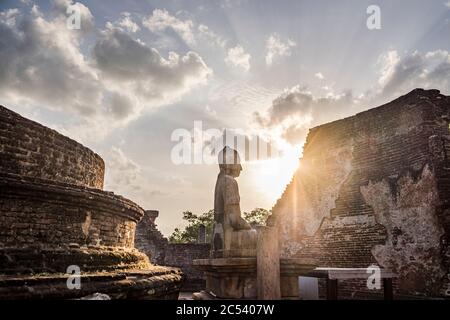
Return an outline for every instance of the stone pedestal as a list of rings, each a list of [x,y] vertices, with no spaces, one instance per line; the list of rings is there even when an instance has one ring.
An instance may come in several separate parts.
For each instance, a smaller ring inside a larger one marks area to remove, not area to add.
[[[258,230],[257,253],[257,297],[261,300],[278,300],[281,298],[280,285],[280,270],[279,247],[278,238],[275,228],[267,227],[260,227]]]
[[[206,280],[206,285],[205,292],[196,293],[192,294],[194,299],[205,299],[205,297],[214,297],[220,299],[258,299],[257,276],[257,260],[254,256],[253,258],[226,258],[198,259],[193,261],[193,265],[204,272]],[[280,259],[280,291],[281,299],[299,299],[298,276],[305,274],[313,270],[316,266],[305,262],[299,259]]]
[[[199,259],[193,261],[193,265],[203,271],[206,278],[206,287],[205,291],[218,298],[225,299],[255,299],[257,295],[256,282],[256,258],[217,258],[213,259]]]
[[[212,258],[234,258],[238,257],[249,258],[256,258],[256,254],[257,230],[242,230],[236,231],[230,230],[226,230],[224,236],[224,249],[214,250],[210,253]]]

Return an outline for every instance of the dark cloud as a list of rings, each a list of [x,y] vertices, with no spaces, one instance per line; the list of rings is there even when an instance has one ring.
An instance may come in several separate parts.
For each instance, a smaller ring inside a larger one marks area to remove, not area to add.
[[[324,123],[345,117],[366,109],[386,102],[419,87],[439,89],[446,92],[450,92],[450,53],[444,50],[437,50],[425,53],[415,52],[401,56],[395,51],[390,51],[380,57],[380,77],[377,84],[360,97],[356,98],[351,91],[345,91],[339,94],[329,94],[324,97],[316,97],[305,88],[297,86],[283,92],[280,96],[273,100],[272,104],[264,114],[256,112],[254,116],[254,121],[264,128],[270,129],[277,126],[282,128],[282,137],[291,144],[299,143],[305,138],[309,128]]]
[[[179,55],[173,52],[169,53],[168,59],[164,59],[156,49],[149,47],[141,41],[135,39],[128,33],[119,28],[111,27],[101,32],[101,35],[96,43],[93,51],[93,55],[99,69],[102,71],[103,75],[117,81],[126,81],[131,84],[136,93],[148,98],[164,97],[175,94],[181,94],[187,91],[192,87],[200,83],[205,82],[211,71],[206,65],[201,57],[197,54],[193,52],[189,52],[185,55],[180,57]]]
[[[299,142],[304,138],[309,127],[341,117],[350,114],[354,109],[354,101],[352,91],[346,91],[338,95],[330,94],[325,97],[316,97],[312,94],[299,86],[297,86],[285,91],[280,96],[273,100],[272,104],[267,110],[265,115],[258,112],[254,112],[254,119],[261,127],[269,129],[275,127],[282,127],[282,137],[291,144],[295,144]]]
[[[268,111],[268,120],[267,124],[270,126],[279,124],[287,118],[295,115],[304,116],[308,114],[312,111],[312,105],[314,100],[311,94],[301,92],[300,87],[296,87],[292,89],[285,92],[280,96],[275,99],[272,104]]]
[[[37,6],[0,11],[0,92],[3,98],[3,103],[13,105],[36,105],[52,110],[69,112],[77,116],[73,120],[75,131],[80,131],[83,123],[87,129],[97,134],[125,124],[138,116],[144,107],[155,107],[174,102],[195,86],[205,82],[211,71],[197,53],[189,52],[181,56],[171,51],[166,59],[160,55],[158,51],[132,36],[129,28],[114,27],[114,23],[107,23],[106,29],[95,34],[94,20],[89,8],[80,3],[69,0],[53,0],[47,13],[42,13]],[[67,27],[67,10],[70,6],[81,13],[81,30],[73,30]],[[84,47],[87,36],[94,41],[94,49],[87,53]]]
[[[254,115],[254,120],[263,127],[271,127],[284,124],[290,121],[303,121],[309,117],[315,122],[325,119],[333,113],[339,112],[341,107],[351,107],[353,96],[350,90],[338,95],[329,94],[327,97],[315,97],[309,92],[299,86],[294,87],[284,91],[280,96],[273,100],[272,104],[267,110],[265,116],[257,112]]]
[[[133,102],[128,96],[119,94],[120,93],[113,93],[111,97],[110,106],[110,110],[114,117],[120,119],[126,118],[129,114],[133,112],[133,108],[134,104]]]
[[[432,88],[439,89],[443,91],[450,92],[450,53],[444,50],[437,50],[424,53],[416,51],[412,53],[401,56],[395,51],[391,51],[382,56],[381,60],[383,72],[380,82],[381,89],[380,94],[380,98],[390,99],[408,92],[417,87],[424,88]]]
[[[50,107],[58,109],[65,108],[75,110],[84,115],[90,115],[95,112],[102,99],[101,85],[78,53],[78,36],[67,29],[64,20],[58,17],[48,21],[39,16],[17,14],[14,20],[8,19],[8,9],[0,19],[0,90],[6,95],[17,97],[21,97],[46,104]],[[55,37],[56,33],[60,33],[61,37]]]

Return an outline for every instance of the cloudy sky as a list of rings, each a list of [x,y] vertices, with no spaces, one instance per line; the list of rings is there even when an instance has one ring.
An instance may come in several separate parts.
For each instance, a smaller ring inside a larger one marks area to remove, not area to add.
[[[200,133],[210,128],[231,130],[244,136],[270,139],[279,153],[269,159],[247,162],[239,179],[242,210],[262,207],[270,209],[285,187],[297,165],[308,128],[376,106],[418,87],[438,89],[450,95],[450,0],[354,1],[194,0],[142,0],[74,1],[0,0],[0,104],[55,129],[81,142],[101,155],[107,166],[105,188],[128,197],[147,209],[160,210],[159,227],[168,236],[181,222],[182,211],[203,212],[213,207],[213,191],[218,168],[210,164],[175,164],[171,155],[176,142],[170,139],[176,129],[194,130],[194,121],[201,121]],[[381,9],[381,29],[369,30],[367,7],[374,4]],[[80,29],[73,29],[72,12],[80,13]]]

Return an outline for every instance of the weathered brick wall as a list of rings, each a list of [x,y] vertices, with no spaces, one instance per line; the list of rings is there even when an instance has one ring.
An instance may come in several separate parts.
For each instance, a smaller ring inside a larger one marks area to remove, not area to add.
[[[75,243],[81,246],[86,245],[97,245],[134,248],[134,233],[136,224],[143,212],[136,204],[121,197],[116,196],[111,193],[104,193],[95,189],[79,189],[66,184],[45,184],[46,180],[26,178],[17,179],[16,175],[9,175],[1,174],[0,179],[0,244],[6,247],[31,245],[36,244],[51,246],[51,245]]]
[[[110,192],[102,191],[104,174],[104,162],[98,155],[74,141],[0,106],[0,269],[1,281],[0,299],[19,299],[78,298],[98,292],[105,292],[114,299],[177,299],[183,278],[179,269],[152,266],[147,256],[134,248],[135,230],[136,224],[143,216],[144,210],[131,201]],[[83,276],[81,290],[70,290],[62,274],[71,272],[69,268],[79,269]]]
[[[0,106],[0,273],[13,272],[20,270],[31,272],[61,272],[69,265],[74,264],[82,266],[82,270],[100,268],[101,270],[143,266],[148,265],[148,258],[134,249],[134,238],[136,224],[142,217],[144,210],[131,201],[110,192],[102,191],[104,171],[104,162],[98,155],[74,141]]]
[[[205,288],[205,281],[203,277],[203,272],[192,266],[192,261],[196,259],[204,259],[209,258],[210,248],[210,244],[206,243],[189,243],[185,244],[170,244],[166,247],[164,264],[168,266],[180,267],[186,277],[185,283],[183,287],[184,290],[199,290]]]
[[[203,278],[203,273],[192,266],[192,261],[196,259],[202,259],[209,258],[210,248],[210,243],[170,244],[157,228],[155,220],[158,215],[158,211],[152,210],[147,210],[144,215],[141,221],[137,224],[135,238],[135,245],[138,250],[145,253],[150,259],[153,264],[164,265],[181,268],[186,278],[183,286],[183,290],[199,290],[205,288],[205,282]]]
[[[136,229],[135,240],[135,247],[142,252],[144,252],[150,259],[152,263],[160,265],[164,265],[166,248],[168,244],[168,241],[161,233],[157,228],[155,221],[156,217],[158,217],[159,212],[155,210],[146,210],[144,215],[137,225]]]
[[[12,111],[0,105],[0,172],[7,172],[29,177],[36,177],[61,182],[101,189],[103,188],[104,170],[104,163],[100,156],[75,141],[37,123],[23,117]]]
[[[373,263],[394,270],[399,276],[396,287],[397,293],[433,296],[444,296],[449,294],[448,268],[450,225],[450,178],[449,145],[450,97],[441,95],[437,90],[422,90],[418,89],[385,105],[363,112],[351,117],[310,129],[299,168],[282,196],[273,209],[279,227],[284,256],[316,258],[320,265],[326,267],[366,267]]]

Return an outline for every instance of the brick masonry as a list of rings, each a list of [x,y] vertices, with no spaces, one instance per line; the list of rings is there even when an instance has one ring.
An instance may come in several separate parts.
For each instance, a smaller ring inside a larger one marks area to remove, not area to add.
[[[149,299],[176,298],[184,277],[179,269],[151,265],[147,256],[134,248],[136,223],[144,216],[144,210],[133,202],[113,193],[102,190],[104,178],[104,162],[97,154],[73,140],[0,106],[0,299],[75,298],[101,291],[110,294],[112,298]],[[83,284],[81,290],[70,290],[66,283],[68,266],[77,266],[80,270]]]
[[[157,228],[155,221],[159,214],[159,212],[155,210],[147,210],[142,218],[137,225],[136,229],[135,238],[135,245],[140,251],[145,253],[150,259],[152,263],[160,265],[164,265],[166,248],[169,245],[168,241]]]
[[[58,183],[51,183],[45,180],[20,177],[20,181],[16,175],[1,174],[0,179],[0,191],[1,195],[0,206],[0,225],[5,227],[0,228],[0,242],[4,247],[33,245],[37,243],[50,246],[57,244],[99,245],[130,248],[134,247],[134,234],[136,223],[144,211],[132,202],[121,197],[116,196],[111,193],[105,193],[96,189],[83,189],[70,185]]]
[[[135,244],[136,248],[147,254],[153,264],[172,266],[181,268],[186,278],[182,290],[191,291],[204,289],[205,283],[203,273],[192,266],[192,260],[209,258],[210,248],[210,243],[200,243],[170,244],[157,228],[155,220],[158,216],[158,211],[152,210],[147,210],[142,219],[137,225],[136,229]]]
[[[5,108],[0,105],[0,272],[12,273],[17,272],[65,272],[67,265],[83,262],[84,268],[92,270],[100,266],[104,269],[113,268],[121,268],[116,263],[135,267],[148,265],[147,257],[134,249],[134,236],[136,224],[143,216],[144,210],[131,201],[120,196],[102,190],[104,175],[104,162],[98,155],[77,142]]]
[[[28,177],[42,178],[54,181],[101,189],[103,188],[103,180],[105,169],[103,160],[100,156],[75,141],[24,117],[0,105],[0,172],[6,172]]]
[[[450,204],[450,97],[441,95],[438,90],[428,90],[416,89],[408,94],[382,106],[352,116],[311,129],[308,135],[300,165],[282,196],[273,208],[274,215],[279,231],[283,257],[313,258],[323,267],[367,267],[374,264],[391,269],[398,274],[395,284],[396,295],[443,297],[450,296],[449,274]],[[365,283],[348,281],[341,293],[348,297],[375,294],[364,289]]]

